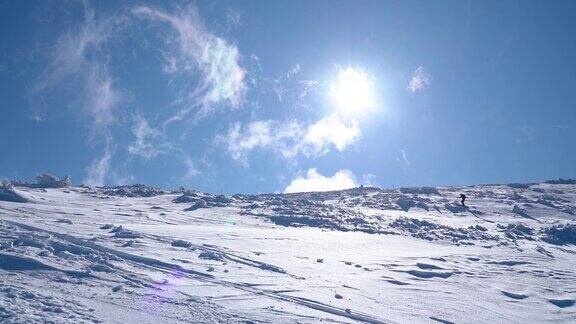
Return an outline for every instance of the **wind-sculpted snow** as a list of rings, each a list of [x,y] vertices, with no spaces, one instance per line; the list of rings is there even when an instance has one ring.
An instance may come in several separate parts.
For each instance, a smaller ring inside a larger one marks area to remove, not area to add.
[[[479,225],[471,226],[466,228],[460,227],[453,227],[439,224],[425,220],[414,219],[414,218],[399,217],[390,224],[391,227],[397,229],[414,237],[431,241],[440,240],[448,240],[457,244],[467,244],[472,245],[472,241],[500,241],[500,237],[497,235],[492,235],[488,233],[486,228]]]
[[[100,192],[105,195],[110,196],[133,197],[152,197],[162,195],[167,193],[167,191],[161,189],[140,184],[133,185],[128,185],[112,187],[101,187]]]
[[[14,202],[21,203],[29,202],[30,200],[16,190],[14,188],[11,184],[5,183],[7,184],[1,183],[0,186],[0,201]]]
[[[49,266],[42,263],[35,259],[11,254],[0,253],[0,269],[7,270],[57,270],[54,268]]]
[[[412,194],[431,195],[440,195],[440,194],[437,189],[438,188],[428,187],[414,187],[410,188],[401,188],[399,189],[401,193],[408,194]]]
[[[558,188],[543,189],[534,184],[527,185],[513,184],[515,185],[470,187],[457,190],[445,188],[410,188],[395,190],[381,190],[374,188],[360,188],[324,194],[310,193],[283,195],[266,195],[244,198],[251,203],[243,205],[241,213],[268,219],[277,225],[297,227],[307,226],[344,231],[355,231],[379,234],[399,234],[432,241],[448,241],[458,244],[474,244],[478,242],[491,241],[504,245],[511,244],[520,239],[529,240],[541,240],[542,236],[538,234],[534,227],[542,228],[542,221],[532,214],[541,212],[543,205],[556,211],[559,217],[564,218],[573,214],[575,206],[572,200],[563,198],[564,192]],[[465,206],[460,203],[458,196],[461,192],[465,193],[472,199],[480,199],[481,204]],[[499,206],[498,210],[481,207],[487,202]],[[458,218],[464,218],[467,226],[454,226],[459,223]],[[401,211],[408,215],[412,215],[411,211],[419,217],[406,217],[396,211]],[[516,219],[526,218],[531,221],[526,224]],[[548,242],[553,239],[546,235]],[[575,188],[569,187],[572,194]]]
[[[500,231],[504,233],[507,238],[514,240],[523,239],[530,240],[534,240],[535,230],[532,228],[521,223],[510,223],[505,225],[499,223],[497,226]]]
[[[569,244],[576,245],[576,223],[574,224],[564,224],[547,227],[543,229],[544,236],[543,240],[549,243],[558,245],[562,245]]]
[[[576,179],[565,179],[559,178],[561,179],[553,180],[549,180],[545,181],[545,183],[552,184],[570,184],[575,185],[576,183]]]
[[[66,176],[61,179],[53,175],[49,174],[42,174],[35,177],[35,182],[30,183],[30,182],[14,180],[9,182],[10,185],[16,186],[32,188],[66,188],[72,186],[72,182],[70,177]]]
[[[200,198],[194,204],[188,208],[184,209],[187,211],[193,211],[200,208],[207,208],[208,206],[205,200]]]
[[[197,209],[203,208],[218,207],[225,207],[230,205],[234,200],[223,195],[213,195],[196,191],[184,191],[181,196],[180,196],[172,200],[175,203],[191,203],[192,205],[184,210],[189,211],[193,211]]]
[[[299,227],[306,226],[323,228],[344,231],[357,231],[369,233],[391,233],[381,228],[370,219],[361,213],[350,209],[346,207],[341,207],[328,204],[310,205],[310,202],[305,200],[290,200],[284,201],[280,204],[274,200],[269,210],[265,209],[258,211],[258,208],[252,205],[245,208],[241,213],[266,218],[278,225]]]
[[[0,194],[0,323],[82,323],[86,322],[135,323],[169,322],[174,323],[280,323],[355,322],[376,323],[399,322],[570,322],[576,318],[575,298],[576,284],[576,185],[563,180],[557,183],[492,185],[386,190],[371,187],[321,193],[307,193],[224,196],[182,189],[173,191],[144,186],[40,188],[32,186],[3,186]],[[464,207],[458,198],[462,192],[468,197]]]
[[[506,185],[511,188],[521,189],[525,189],[530,188],[531,185],[535,185],[534,184],[526,183],[511,183]]]

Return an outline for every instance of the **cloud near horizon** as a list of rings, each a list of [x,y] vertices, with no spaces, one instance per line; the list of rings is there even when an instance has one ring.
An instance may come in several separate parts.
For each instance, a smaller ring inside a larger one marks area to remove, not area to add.
[[[321,191],[331,191],[348,189],[357,187],[357,183],[354,175],[351,171],[343,169],[338,171],[332,176],[325,176],[321,174],[314,168],[308,170],[306,176],[299,176],[291,181],[289,185],[284,189],[284,193],[308,192]]]

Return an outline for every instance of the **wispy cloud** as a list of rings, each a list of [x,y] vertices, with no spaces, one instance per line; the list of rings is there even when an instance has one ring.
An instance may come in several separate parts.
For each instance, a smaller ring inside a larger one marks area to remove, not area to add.
[[[404,167],[409,167],[411,164],[410,160],[408,159],[406,151],[404,149],[400,149],[399,151],[400,155],[397,159],[397,161],[401,163]]]
[[[315,80],[308,79],[302,75],[303,67],[299,64],[295,64],[286,71],[274,78],[261,77],[262,69],[260,62],[257,56],[253,56],[252,60],[254,64],[254,73],[250,73],[253,86],[252,88],[257,88],[260,93],[267,94],[269,93],[274,94],[278,102],[281,106],[290,109],[309,108],[309,101],[304,99],[311,94],[314,94],[320,87],[320,83]]]
[[[121,27],[124,21],[124,17],[118,16],[96,19],[93,9],[84,2],[84,20],[80,26],[62,35],[58,40],[49,55],[49,63],[32,88],[32,97],[36,99],[49,95],[58,87],[63,86],[66,82],[73,81],[72,85],[79,85],[80,89],[74,106],[78,107],[91,119],[93,128],[91,139],[105,138],[105,149],[102,155],[89,166],[86,182],[92,184],[102,184],[110,170],[110,161],[114,154],[114,141],[109,128],[116,120],[115,110],[122,99],[122,93],[115,85],[114,79],[109,70],[107,56],[103,53],[107,42]],[[36,120],[41,121],[43,117],[36,113]]]
[[[232,9],[228,9],[228,12],[226,16],[226,20],[228,24],[228,28],[236,27],[242,25],[242,20],[243,20],[241,12],[237,10]]]
[[[185,168],[186,166],[184,177],[186,179],[190,179],[198,176],[203,173],[198,169],[197,165],[190,157],[186,157],[184,160]]]
[[[167,143],[160,141],[163,136],[160,130],[151,127],[146,119],[141,116],[137,115],[134,118],[134,123],[132,129],[135,139],[133,143],[128,146],[128,152],[132,154],[140,156],[146,159],[153,158],[162,153],[166,152],[169,147]]]
[[[244,83],[245,71],[239,64],[240,54],[236,46],[230,44],[225,40],[207,31],[193,6],[184,7],[178,14],[174,14],[147,6],[141,6],[134,9],[133,13],[139,17],[158,22],[167,23],[175,32],[173,39],[166,39],[166,45],[170,46],[175,38],[177,47],[169,58],[168,66],[172,67],[166,71],[189,75],[194,79],[198,70],[201,76],[199,83],[192,85],[188,84],[187,94],[180,100],[185,103],[185,107],[167,121],[169,123],[183,119],[196,109],[196,117],[200,118],[213,111],[217,105],[226,103],[235,108],[241,106],[246,88]]]
[[[535,137],[536,132],[535,128],[529,125],[522,125],[515,128],[518,135],[515,139],[516,144],[517,143],[528,143],[533,141]]]
[[[97,158],[91,163],[87,169],[87,176],[84,180],[84,184],[95,186],[101,186],[105,184],[110,170],[110,162],[115,152],[115,149],[111,143],[112,142],[108,142],[101,157]]]
[[[109,177],[111,161],[114,155],[115,140],[112,130],[112,126],[126,119],[119,115],[118,108],[127,96],[125,92],[118,88],[118,83],[111,71],[110,64],[112,53],[110,45],[122,35],[125,27],[137,21],[151,21],[168,26],[170,33],[160,34],[164,42],[160,48],[160,52],[165,59],[164,72],[168,74],[182,74],[186,89],[182,89],[182,96],[174,100],[180,107],[179,111],[166,121],[163,126],[188,117],[193,111],[198,118],[204,116],[220,105],[227,104],[234,108],[241,106],[246,88],[244,84],[245,72],[239,65],[240,55],[237,47],[206,30],[192,5],[175,12],[168,12],[146,6],[135,7],[129,15],[117,14],[97,17],[87,2],[83,2],[84,16],[82,23],[59,37],[49,56],[49,63],[32,88],[31,97],[33,102],[40,103],[55,90],[64,88],[78,93],[73,106],[78,106],[90,120],[93,127],[90,138],[93,142],[105,138],[105,151],[88,168],[87,183],[100,184]],[[151,127],[143,117],[135,117],[132,130],[136,140],[127,147],[129,153],[151,159],[171,148],[163,140],[164,136],[160,129]],[[37,111],[34,115],[37,121],[42,121],[42,116]]]
[[[555,129],[563,131],[569,130],[567,129],[571,128],[567,125],[553,125],[552,127]]]
[[[375,174],[369,173],[367,173],[362,175],[361,183],[364,185],[369,186],[377,186],[376,179],[378,178]]]
[[[407,89],[413,93],[424,89],[428,86],[430,85],[431,79],[430,75],[426,72],[422,66],[419,66],[412,74],[411,78],[407,87]]]
[[[90,72],[89,73],[87,91],[89,98],[90,108],[89,112],[94,122],[95,126],[105,128],[112,124],[116,119],[114,113],[114,109],[121,100],[121,93],[114,88],[112,77],[105,71],[99,68],[97,68]]]
[[[301,66],[298,64],[296,64],[290,68],[286,74],[286,78],[289,79],[291,79],[295,76],[301,71]]]
[[[316,88],[319,86],[319,82],[314,80],[300,80],[299,83],[301,87],[301,90],[298,95],[299,99],[303,99],[305,97]]]
[[[247,154],[256,149],[268,149],[273,151],[285,158],[292,158],[300,154],[309,157],[314,157],[324,155],[330,151],[331,147],[335,147],[339,151],[343,151],[360,137],[361,132],[357,121],[344,121],[337,115],[331,115],[307,126],[297,121],[282,122],[270,120],[253,121],[244,127],[239,123],[232,125],[226,134],[216,136],[216,142],[225,144],[228,152],[233,159],[247,165]]]
[[[284,193],[306,192],[319,191],[325,191],[342,190],[357,187],[356,179],[353,173],[348,170],[339,170],[332,176],[325,176],[321,174],[314,168],[308,170],[306,176],[299,176],[291,181],[289,185],[284,189]]]
[[[114,86],[114,79],[109,71],[106,55],[102,55],[103,47],[116,29],[121,28],[123,17],[108,18],[97,20],[93,10],[85,4],[84,9],[84,21],[79,27],[66,33],[57,40],[56,45],[50,55],[50,61],[46,69],[33,87],[32,96],[46,96],[54,89],[70,79],[80,78],[82,88],[78,100],[80,108],[90,116],[97,131],[105,129],[115,120],[114,109],[121,99],[121,92]]]
[[[276,95],[278,102],[281,103],[283,102],[283,98],[284,94],[288,92],[288,91],[283,84],[281,79],[276,79],[278,80],[274,80],[272,84],[272,90]]]

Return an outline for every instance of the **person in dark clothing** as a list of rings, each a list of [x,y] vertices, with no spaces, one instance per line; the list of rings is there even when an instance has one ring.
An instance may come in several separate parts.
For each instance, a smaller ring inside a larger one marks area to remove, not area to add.
[[[462,206],[466,207],[465,202],[466,198],[467,198],[465,194],[460,194],[461,202]]]

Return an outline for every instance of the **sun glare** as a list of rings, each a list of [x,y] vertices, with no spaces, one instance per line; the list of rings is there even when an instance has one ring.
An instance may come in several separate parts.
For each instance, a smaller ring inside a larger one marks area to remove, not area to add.
[[[359,115],[365,113],[375,106],[375,102],[373,86],[371,79],[364,71],[348,67],[348,68],[340,70],[337,77],[330,86],[329,95],[335,106],[342,113],[350,115]]]

